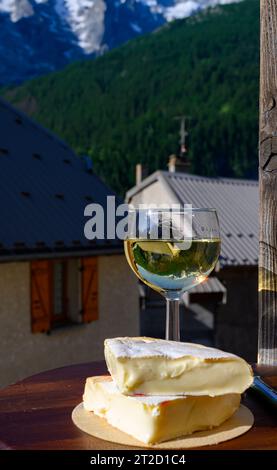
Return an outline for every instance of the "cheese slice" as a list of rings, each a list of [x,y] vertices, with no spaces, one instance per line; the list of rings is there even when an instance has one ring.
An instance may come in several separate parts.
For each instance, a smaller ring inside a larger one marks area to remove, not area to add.
[[[124,337],[124,338],[105,339],[105,356],[108,369],[121,392],[125,394],[133,394],[140,393],[148,395],[175,395],[216,396],[233,393],[241,394],[252,384],[253,378],[251,367],[241,357],[215,349],[196,344],[176,342],[143,337],[132,338]]]
[[[196,431],[210,429],[219,425],[232,416],[240,405],[240,394],[232,394],[216,397],[194,397],[190,396],[182,397],[138,396],[134,397],[121,394],[110,376],[89,377],[86,382],[83,400],[84,408],[88,411],[92,411],[97,415],[106,419],[109,424],[130,435],[144,443],[151,444],[169,440],[178,437],[190,434]]]

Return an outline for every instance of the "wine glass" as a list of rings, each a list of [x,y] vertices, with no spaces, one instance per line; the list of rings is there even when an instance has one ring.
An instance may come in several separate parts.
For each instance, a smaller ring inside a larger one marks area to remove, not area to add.
[[[184,292],[204,281],[216,265],[219,256],[221,244],[218,219],[216,209],[206,208],[197,208],[185,207],[180,210],[144,208],[142,209],[130,208],[128,215],[128,234],[124,242],[125,255],[131,268],[139,279],[166,298],[166,340],[180,341],[179,307],[181,298]]]

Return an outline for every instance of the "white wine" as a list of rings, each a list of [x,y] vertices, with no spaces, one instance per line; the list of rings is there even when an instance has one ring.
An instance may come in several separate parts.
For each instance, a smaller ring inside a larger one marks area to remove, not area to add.
[[[182,292],[204,281],[215,266],[220,252],[220,238],[212,239],[194,239],[191,241],[179,241],[129,239],[125,241],[125,252],[128,262],[135,273],[142,281],[158,292],[166,294]]]

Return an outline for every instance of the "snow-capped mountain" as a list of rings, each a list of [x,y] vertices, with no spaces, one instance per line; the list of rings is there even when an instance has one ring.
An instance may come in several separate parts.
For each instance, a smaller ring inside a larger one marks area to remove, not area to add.
[[[0,84],[15,82],[19,82],[28,78],[55,70],[76,59],[100,54],[140,34],[149,32],[169,21],[186,17],[206,7],[237,2],[242,0],[0,0]]]

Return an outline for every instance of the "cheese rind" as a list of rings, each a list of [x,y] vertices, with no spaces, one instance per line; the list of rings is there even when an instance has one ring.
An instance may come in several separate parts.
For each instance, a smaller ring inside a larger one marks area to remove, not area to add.
[[[140,337],[136,338],[114,338],[105,340],[105,357],[108,369],[121,393],[130,395],[140,393],[148,395],[175,395],[216,396],[234,393],[242,394],[252,383],[253,377],[251,367],[240,357],[214,348],[210,348],[197,344],[176,342],[150,338]]]
[[[182,397],[165,396],[161,397],[144,396],[134,397],[121,394],[112,380],[110,376],[103,377],[91,377],[87,379],[83,398],[84,408],[88,411],[92,411],[97,415],[106,419],[109,424],[145,443],[151,444],[165,441],[189,434],[199,430],[210,429],[219,425],[232,416],[240,405],[240,394],[232,394],[216,397],[194,397],[190,396]]]

